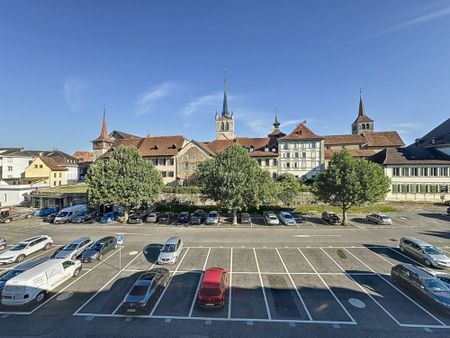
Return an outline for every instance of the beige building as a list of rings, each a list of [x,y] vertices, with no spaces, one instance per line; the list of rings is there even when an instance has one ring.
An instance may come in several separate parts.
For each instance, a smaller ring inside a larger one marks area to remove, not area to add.
[[[198,167],[198,164],[215,156],[215,154],[203,143],[192,140],[185,145],[178,153],[175,158],[176,168],[176,177],[178,181],[177,184],[188,184],[190,180],[196,172]]]
[[[450,190],[450,118],[424,136],[416,140],[416,142],[404,148],[388,148],[383,150],[371,157],[371,160],[383,166],[385,173],[391,180],[391,190],[387,196],[387,200],[416,201],[429,201],[438,202],[450,199],[449,188]]]
[[[25,170],[24,177],[24,181],[29,184],[34,183],[42,183],[47,185],[51,187],[56,186],[67,185],[68,168],[64,166],[64,164],[58,162],[50,157],[40,156],[35,158]]]

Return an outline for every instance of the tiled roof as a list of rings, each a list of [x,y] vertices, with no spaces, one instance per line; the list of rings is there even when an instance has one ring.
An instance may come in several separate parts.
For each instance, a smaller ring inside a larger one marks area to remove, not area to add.
[[[140,138],[142,137],[132,134],[121,131],[113,130],[109,135],[109,137],[113,138],[117,140],[118,139],[123,139],[136,138]]]
[[[368,149],[347,149],[351,156],[354,157],[367,158],[373,156],[375,153],[375,151]],[[330,159],[334,154],[335,152],[339,152],[339,150],[335,151],[334,151],[330,149],[325,149],[325,151],[324,155],[326,159]]]
[[[265,147],[273,148],[270,144],[271,139],[269,137],[265,138],[254,138],[242,137],[238,137],[232,140],[215,140],[209,143],[205,144],[214,154],[218,154],[233,144],[238,144],[244,147],[249,150],[252,146],[254,151],[249,151],[249,157],[277,157],[279,153],[270,151],[265,151]]]
[[[321,140],[325,138],[319,136],[314,133],[307,127],[306,127],[305,123],[300,123],[291,133],[279,139],[284,141],[295,140]]]
[[[282,137],[286,136],[286,134],[282,132],[279,128],[274,128],[272,132],[267,136],[272,137]]]
[[[325,136],[325,146],[352,145],[367,145],[367,147],[399,147],[404,146],[404,143],[399,135],[396,131],[388,131],[384,132],[374,132],[358,134],[334,135]]]
[[[93,160],[93,153],[88,151],[75,151],[73,155],[74,158],[81,162],[92,162]]]
[[[39,156],[39,157],[44,164],[53,171],[66,171],[68,170],[65,165],[65,163],[62,163],[56,159],[52,157],[44,156]]]

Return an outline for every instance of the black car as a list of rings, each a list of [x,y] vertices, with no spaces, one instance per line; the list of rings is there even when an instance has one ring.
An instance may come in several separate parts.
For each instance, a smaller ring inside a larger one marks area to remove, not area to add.
[[[146,219],[148,214],[151,212],[147,209],[141,209],[137,211],[130,216],[127,221],[128,224],[139,224],[143,223],[144,219]]]
[[[116,237],[112,236],[108,236],[98,240],[82,254],[81,261],[84,263],[88,263],[94,260],[101,260],[106,253],[117,248],[117,241]]]
[[[206,215],[204,211],[202,210],[196,210],[191,214],[190,221],[191,224],[202,224],[206,218]]]
[[[322,220],[331,225],[338,225],[342,224],[342,220],[341,219],[336,213],[328,211],[324,211],[322,214]]]
[[[99,221],[101,216],[100,215],[98,211],[94,210],[89,210],[85,212],[72,218],[71,222],[74,223],[84,223],[91,224],[97,221]]]
[[[165,288],[169,281],[169,270],[162,268],[156,268],[140,275],[123,300],[122,305],[125,311],[132,314],[146,311],[151,303],[158,298],[164,288]]]
[[[251,222],[251,219],[249,214],[247,213],[242,213],[239,216],[239,220],[237,221],[241,224],[246,224]]]
[[[394,282],[400,284],[427,300],[437,305],[442,309],[449,313],[450,313],[450,289],[448,285],[434,275],[422,268],[409,264],[399,264],[391,268],[391,276]]]
[[[188,224],[189,222],[189,213],[187,212],[181,212],[178,216],[177,220],[177,224]]]
[[[297,213],[291,213],[294,218],[296,222],[297,223],[301,223],[306,222],[306,218],[303,216]]]
[[[171,215],[168,213],[161,213],[160,215],[159,213],[158,219],[159,220],[157,220],[159,224],[169,224],[170,222]]]
[[[52,223],[54,223],[54,220],[57,214],[58,213],[52,213],[43,218],[43,222]]]

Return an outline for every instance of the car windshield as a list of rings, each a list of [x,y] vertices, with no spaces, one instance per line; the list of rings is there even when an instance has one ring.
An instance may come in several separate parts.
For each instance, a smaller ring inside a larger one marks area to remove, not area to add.
[[[213,212],[212,212],[207,216],[212,217],[217,217],[217,213]]]
[[[153,213],[151,213],[147,216],[150,217],[154,217],[157,215]]]
[[[70,244],[65,247],[64,248],[62,251],[72,251],[77,249],[78,247],[78,245],[76,244],[72,244],[72,243]]]
[[[381,215],[380,218],[384,220],[389,220],[390,218],[390,217],[385,215]]]
[[[148,287],[146,286],[138,285],[134,285],[130,291],[129,294],[131,296],[142,296],[146,294]]]
[[[289,214],[285,214],[283,215],[285,219],[293,219],[293,216]]]
[[[25,244],[20,243],[16,245],[9,250],[11,251],[19,251],[24,249],[28,246]]]
[[[103,245],[101,244],[103,243],[96,243],[89,249],[96,251],[100,251]]]
[[[166,253],[175,252],[175,244],[165,244],[161,251],[162,252]]]
[[[434,255],[444,255],[440,250],[434,247],[430,246],[425,246],[427,247],[423,247],[423,249],[427,254]]]
[[[216,288],[202,288],[200,292],[202,294],[200,295],[209,296],[218,296],[220,293],[220,289]]]
[[[433,292],[449,292],[450,290],[443,282],[438,279],[430,279],[428,280],[424,280],[425,287],[429,290]]]
[[[24,271],[18,270],[9,270],[9,271],[0,276],[0,281],[5,281],[5,282],[9,280],[22,273]]]
[[[58,217],[66,217],[68,214],[68,212],[60,212],[58,215]]]

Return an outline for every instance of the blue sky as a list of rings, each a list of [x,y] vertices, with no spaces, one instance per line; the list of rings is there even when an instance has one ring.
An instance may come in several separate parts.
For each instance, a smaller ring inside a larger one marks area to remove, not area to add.
[[[376,130],[398,130],[406,142],[411,142],[450,116],[450,1],[385,0],[345,1],[205,1],[5,1],[0,1],[0,146],[21,146],[31,149],[59,148],[70,153],[78,149],[91,149],[90,141],[99,135],[103,105],[106,105],[109,131],[115,129],[141,135],[183,135],[187,138],[205,141],[214,138],[214,114],[222,108],[223,70],[227,69],[230,99],[229,104],[236,117],[236,131],[239,136],[265,136],[271,129],[276,106],[283,131],[290,132],[297,122],[306,119],[310,128],[320,135],[348,133],[357,113],[359,90],[362,86],[367,114],[374,119]]]

